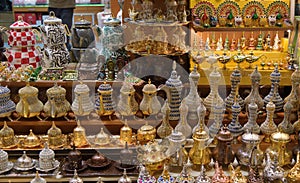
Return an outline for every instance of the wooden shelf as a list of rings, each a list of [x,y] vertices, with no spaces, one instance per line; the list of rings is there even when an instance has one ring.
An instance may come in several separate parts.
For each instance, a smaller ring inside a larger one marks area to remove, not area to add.
[[[218,32],[229,32],[250,31],[256,32],[257,31],[283,31],[292,30],[295,28],[292,26],[274,27],[215,27],[205,28],[201,26],[193,25],[193,29],[197,32],[209,32],[213,31]]]

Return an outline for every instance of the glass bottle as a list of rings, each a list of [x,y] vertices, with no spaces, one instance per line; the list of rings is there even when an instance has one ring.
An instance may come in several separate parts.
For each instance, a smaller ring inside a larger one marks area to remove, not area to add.
[[[175,130],[182,133],[186,138],[190,138],[192,134],[192,129],[190,125],[189,125],[187,121],[187,117],[189,109],[187,105],[186,104],[186,100],[183,100],[181,104],[179,109],[180,113],[180,118],[179,122],[175,128]]]
[[[282,132],[289,134],[289,135],[293,133],[294,131],[294,129],[290,119],[291,115],[291,112],[293,108],[292,102],[290,101],[286,101],[288,102],[284,105],[283,109],[284,107],[284,118],[282,122],[278,125],[278,129]]]
[[[248,120],[247,122],[243,127],[244,132],[250,132],[258,134],[260,133],[260,127],[257,123],[256,120],[257,122],[257,114],[258,106],[255,102],[255,100],[256,99],[252,98],[251,103],[248,104]]]
[[[161,110],[163,114],[163,119],[162,124],[158,127],[157,131],[157,135],[161,138],[163,139],[164,138],[170,135],[171,134],[173,129],[169,122],[169,118],[170,110],[171,110],[169,106],[168,101],[166,100]]]
[[[277,127],[273,120],[273,117],[275,109],[275,104],[270,100],[266,107],[267,112],[267,116],[265,121],[261,124],[260,128],[261,132],[265,135],[264,140],[265,142],[269,143],[270,141],[270,135],[275,132],[277,131]]]

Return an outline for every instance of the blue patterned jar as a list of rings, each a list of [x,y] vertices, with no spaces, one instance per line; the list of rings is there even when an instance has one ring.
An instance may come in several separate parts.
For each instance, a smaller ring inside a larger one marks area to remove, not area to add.
[[[16,110],[16,105],[10,98],[10,89],[6,87],[0,86],[0,117],[8,117],[10,116],[12,112]]]

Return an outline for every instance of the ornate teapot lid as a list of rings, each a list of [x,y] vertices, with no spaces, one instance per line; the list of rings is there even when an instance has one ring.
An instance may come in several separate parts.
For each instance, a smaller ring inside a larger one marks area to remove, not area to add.
[[[184,144],[186,140],[185,136],[180,132],[175,129],[174,131],[173,129],[173,131],[169,137],[168,136],[169,141],[179,144]]]
[[[29,82],[28,84],[27,82],[26,86],[25,86],[20,89],[19,89],[18,93],[21,95],[33,95],[38,93],[39,92],[38,88],[34,87],[35,86],[30,86]]]
[[[281,74],[280,73],[277,66],[275,66],[274,70],[270,75],[270,79],[272,83],[275,82],[279,83],[280,81]]]
[[[146,122],[146,124],[142,126],[138,129],[138,133],[140,134],[144,134],[153,133],[154,130],[156,133],[156,129],[152,126],[147,123],[149,122]]]
[[[300,83],[300,69],[297,67],[295,71],[293,72],[291,76],[291,80],[294,82],[296,82]]]
[[[69,181],[69,183],[83,183],[83,180],[79,177],[76,168],[74,171],[74,175],[73,176]]]
[[[58,137],[56,138],[61,138],[62,133],[61,129],[60,129],[56,126],[54,121],[52,121],[52,125],[51,127],[47,132],[48,137],[52,137],[53,138]]]
[[[8,158],[8,153],[5,151],[1,149],[0,150],[0,160],[3,160]]]
[[[156,93],[157,90],[155,85],[151,83],[151,81],[149,78],[148,82],[149,83],[145,85],[142,90],[144,93],[149,94]]]
[[[119,178],[118,183],[130,183],[133,181],[127,176],[126,169],[124,169],[123,175]]]
[[[4,138],[13,137],[14,137],[14,130],[11,128],[7,126],[7,122],[5,120],[4,123],[3,127],[0,131],[0,137]]]
[[[79,150],[75,148],[75,146],[72,147],[74,148],[70,151],[69,151],[68,155],[68,159],[71,160],[80,160],[82,158],[82,154]]]
[[[229,141],[232,141],[233,139],[233,137],[227,127],[228,126],[223,126],[220,131],[217,135],[217,139],[221,141],[227,141],[225,142]]]
[[[48,89],[47,90],[46,92],[47,96],[55,95],[60,94],[64,94],[65,96],[66,92],[66,89],[62,87],[57,85],[57,83],[55,83],[54,86]]]
[[[272,136],[270,137],[271,141],[275,142],[279,142],[288,143],[290,141],[290,137],[289,134],[282,132],[278,131],[280,132],[276,132],[270,135]]]
[[[99,166],[104,164],[102,163],[106,163],[108,161],[107,159],[102,153],[98,152],[97,153],[93,155],[91,159],[91,163],[94,165],[98,165]]]
[[[110,84],[105,82],[101,84],[100,84],[98,88],[98,92],[100,93],[107,92],[112,92],[113,90]]]
[[[110,143],[110,136],[106,133],[105,132],[103,128],[102,127],[100,131],[95,137],[95,144],[100,145],[108,145],[106,144]]]
[[[199,128],[197,128],[192,137],[194,140],[198,140],[198,141],[202,140],[200,141],[205,141],[209,140],[209,136],[205,130],[204,129],[202,124],[201,122]]]
[[[251,80],[254,82],[258,81],[259,82],[260,81],[262,76],[260,72],[258,71],[258,67],[256,66],[252,73],[250,75]]]
[[[85,84],[81,82],[79,83],[81,84],[77,84],[75,87],[74,92],[77,93],[88,93],[90,91],[89,87]]]
[[[104,25],[112,26],[116,26],[121,25],[121,21],[119,19],[110,17],[111,18],[109,18],[105,20],[104,21]]]
[[[166,85],[169,87],[182,87],[182,83],[180,79],[180,76],[177,76],[176,67],[176,61],[173,61],[172,70],[170,78],[166,81]]]
[[[233,82],[240,82],[242,75],[241,77],[241,73],[239,69],[237,68],[236,67],[230,76],[230,81]]]
[[[33,133],[32,129],[30,129],[30,131],[29,135],[25,138],[23,142],[24,144],[24,146],[30,147],[39,146],[40,144],[40,138]]]
[[[260,142],[260,138],[259,135],[251,132],[247,132],[243,134],[242,137],[242,141],[246,143],[258,143]]]
[[[26,151],[23,151],[23,155],[17,159],[16,164],[17,167],[24,168],[28,168],[32,167],[33,163],[32,157],[31,159],[28,155],[27,157]]]
[[[126,118],[125,121],[124,125],[120,130],[120,131],[125,132],[132,132],[132,128],[130,127],[129,126]]]
[[[44,24],[61,24],[62,23],[62,19],[56,17],[54,12],[52,11],[50,11],[49,16],[48,18],[44,20]]]
[[[10,93],[10,89],[8,87],[0,86],[0,96],[3,96]]]
[[[39,158],[42,159],[48,159],[52,161],[54,159],[55,155],[54,151],[51,149],[49,149],[48,144],[49,143],[45,142],[44,147],[40,153],[39,154]]]
[[[18,21],[17,21],[10,25],[10,29],[24,29],[28,28],[26,29],[30,29],[33,27],[28,23],[23,21],[23,17],[22,16],[18,16]]]
[[[39,173],[38,172],[37,170],[36,172],[36,176],[32,179],[30,183],[46,183],[46,180],[44,178],[40,177]]]
[[[85,19],[83,18],[85,17],[81,17],[80,21],[76,22],[75,21],[75,25],[76,29],[78,27],[90,27],[91,26],[91,22],[90,22]]]

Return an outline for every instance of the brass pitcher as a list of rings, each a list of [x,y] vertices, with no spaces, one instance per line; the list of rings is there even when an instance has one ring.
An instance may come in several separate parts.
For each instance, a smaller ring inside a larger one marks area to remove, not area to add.
[[[288,150],[286,146],[290,142],[290,138],[288,134],[281,132],[276,132],[272,134],[270,138],[271,140],[271,145],[268,149],[267,147],[266,153],[267,153],[270,155],[271,161],[274,161],[275,154],[278,158],[278,162],[279,166],[283,166],[291,164],[292,160],[292,152]]]
[[[233,139],[233,137],[227,127],[225,126],[226,127],[222,127],[220,132],[218,133],[216,137],[218,141],[218,142],[217,146],[213,149],[212,154],[212,156],[214,160],[219,162],[221,166],[227,166],[234,161],[235,155],[231,147],[231,143]]]

